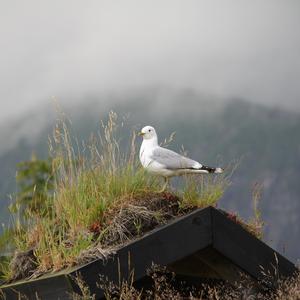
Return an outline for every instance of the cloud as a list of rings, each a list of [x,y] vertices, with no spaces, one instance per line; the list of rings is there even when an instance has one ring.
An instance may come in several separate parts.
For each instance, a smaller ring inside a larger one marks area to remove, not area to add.
[[[8,1],[1,5],[0,20],[0,66],[0,99],[2,108],[0,114],[1,119],[28,110],[34,110],[39,103],[51,102],[51,97],[55,96],[60,100],[86,99],[90,94],[94,96],[104,91],[119,91],[123,89],[156,86],[170,86],[178,89],[189,87],[199,91],[214,94],[222,98],[240,97],[261,103],[279,105],[300,110],[299,98],[300,92],[300,57],[300,1],[239,1],[235,0],[219,1],[214,0],[200,1],[103,1],[51,1],[45,2],[29,0],[27,1]]]

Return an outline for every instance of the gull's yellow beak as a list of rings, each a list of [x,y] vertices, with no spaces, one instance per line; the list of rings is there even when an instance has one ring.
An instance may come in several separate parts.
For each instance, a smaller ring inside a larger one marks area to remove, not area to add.
[[[138,136],[142,136],[146,133],[144,133],[140,131],[139,133],[138,131]]]

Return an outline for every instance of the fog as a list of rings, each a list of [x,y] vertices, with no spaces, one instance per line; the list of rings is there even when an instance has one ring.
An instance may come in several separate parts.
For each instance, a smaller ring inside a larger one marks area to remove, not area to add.
[[[0,81],[0,117],[2,122],[27,111],[33,111],[42,105],[50,105],[53,97],[61,101],[83,101],[105,92],[115,92],[160,86],[178,89],[187,88],[214,95],[222,99],[237,97],[268,105],[282,106],[287,109],[300,111],[300,58],[300,2],[284,0],[280,1],[244,1],[240,0],[214,1],[210,0],[204,1],[65,1],[2,1],[0,12]]]

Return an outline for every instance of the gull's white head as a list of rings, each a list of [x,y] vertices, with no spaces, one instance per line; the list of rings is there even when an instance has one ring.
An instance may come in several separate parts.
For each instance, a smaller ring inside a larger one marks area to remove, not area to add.
[[[143,139],[148,139],[157,138],[157,135],[155,129],[151,126],[146,126],[144,127],[143,127],[139,134],[139,135],[143,137]]]

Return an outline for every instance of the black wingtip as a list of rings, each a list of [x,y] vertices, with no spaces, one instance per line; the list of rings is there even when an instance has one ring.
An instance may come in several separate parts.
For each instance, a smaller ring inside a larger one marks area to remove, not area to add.
[[[219,168],[214,168],[206,166],[203,165],[200,169],[201,170],[207,171],[209,173],[214,173],[218,174],[223,173],[224,170],[223,169],[218,167]]]

